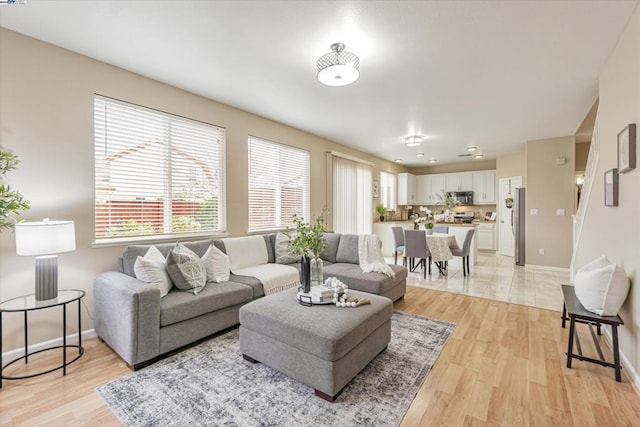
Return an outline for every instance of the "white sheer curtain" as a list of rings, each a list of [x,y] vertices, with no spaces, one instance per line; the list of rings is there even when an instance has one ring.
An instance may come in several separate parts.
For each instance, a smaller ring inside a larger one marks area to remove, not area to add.
[[[338,233],[359,234],[372,234],[372,165],[367,162],[361,162],[356,159],[352,160],[333,153],[329,155],[331,174],[331,206],[333,230]]]

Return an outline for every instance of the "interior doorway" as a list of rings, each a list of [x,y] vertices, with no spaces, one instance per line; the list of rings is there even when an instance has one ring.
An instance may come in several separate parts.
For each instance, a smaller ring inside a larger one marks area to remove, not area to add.
[[[499,179],[499,197],[498,201],[499,225],[499,246],[498,250],[500,254],[512,257],[515,257],[515,230],[513,222],[513,213],[512,209],[513,205],[506,202],[507,198],[515,198],[516,189],[522,187],[522,176],[517,177],[503,178]]]

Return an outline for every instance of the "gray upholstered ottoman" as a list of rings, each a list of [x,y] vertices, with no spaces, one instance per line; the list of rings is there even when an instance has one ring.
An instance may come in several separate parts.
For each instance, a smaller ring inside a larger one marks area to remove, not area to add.
[[[291,289],[253,301],[240,308],[240,349],[245,359],[251,362],[261,362],[314,388],[316,395],[333,402],[348,382],[353,378],[389,344],[391,333],[391,318],[393,309],[391,300],[385,297],[350,290],[350,296],[369,299],[372,304],[351,308],[338,308],[334,305],[317,305],[306,307],[299,304],[296,298],[297,289]]]

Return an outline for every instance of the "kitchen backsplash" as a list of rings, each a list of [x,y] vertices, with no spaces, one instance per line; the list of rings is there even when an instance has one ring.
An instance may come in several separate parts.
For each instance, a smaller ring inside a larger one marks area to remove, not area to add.
[[[420,213],[419,206],[427,206],[433,213],[439,213],[445,209],[441,206],[412,205],[410,210],[408,206],[398,206],[398,208],[395,212],[391,212],[387,215],[389,220],[404,220],[409,219],[409,212]],[[486,212],[495,212],[497,207],[496,205],[476,205],[472,206],[458,206],[452,209],[453,212],[467,212],[474,211],[474,218],[479,219],[483,219]]]

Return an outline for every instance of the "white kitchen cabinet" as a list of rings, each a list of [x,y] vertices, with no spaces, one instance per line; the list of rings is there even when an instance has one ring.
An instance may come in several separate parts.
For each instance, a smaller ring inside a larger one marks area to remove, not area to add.
[[[416,178],[417,185],[416,183],[417,190],[416,193],[417,193],[416,202],[418,204],[429,204],[430,200],[429,198],[431,186],[431,175],[418,175]]]
[[[449,192],[466,191],[473,191],[473,172],[462,172],[458,173],[451,173],[445,174],[445,191]]]
[[[484,250],[497,250],[496,242],[495,223],[479,223],[477,227],[477,248]]]
[[[440,197],[445,190],[446,180],[446,174],[434,174],[428,175],[430,178],[430,182],[428,198],[428,204],[433,205],[440,203]]]
[[[410,205],[417,202],[416,183],[416,176],[412,174],[408,173],[401,173],[397,175],[398,194],[397,192],[397,205]]]
[[[487,170],[485,171],[479,171],[473,172],[473,178],[474,204],[478,205],[483,204],[496,204],[496,170]]]

